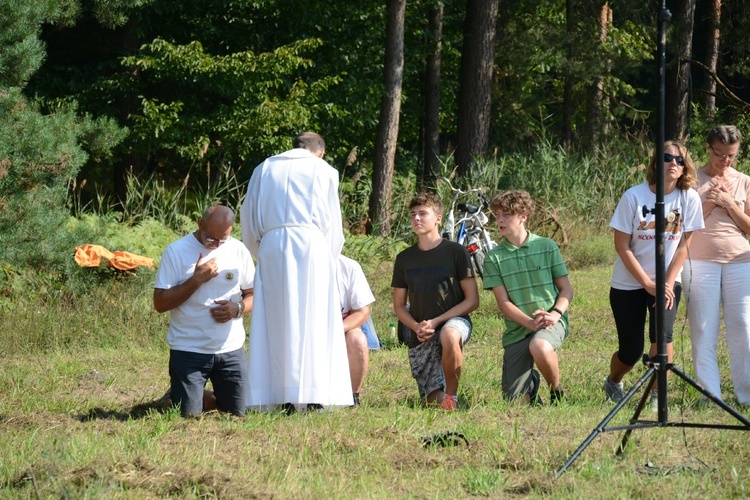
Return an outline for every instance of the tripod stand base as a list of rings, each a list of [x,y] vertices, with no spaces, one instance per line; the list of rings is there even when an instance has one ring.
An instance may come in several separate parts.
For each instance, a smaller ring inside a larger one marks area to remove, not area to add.
[[[556,473],[554,477],[559,478],[597,436],[604,432],[625,430],[622,440],[616,451],[616,456],[620,455],[627,445],[631,432],[636,429],[658,427],[704,428],[719,429],[750,430],[750,421],[721,400],[703,388],[683,372],[669,363],[663,369],[657,364],[653,364],[623,398],[579,446]],[[709,400],[731,415],[744,425],[700,424],[668,421],[667,409],[666,372],[670,371],[703,394]],[[646,389],[628,425],[609,427],[607,425],[638,391],[648,381]],[[642,421],[638,419],[648,399],[652,388],[659,381],[659,389],[659,418],[655,421]]]

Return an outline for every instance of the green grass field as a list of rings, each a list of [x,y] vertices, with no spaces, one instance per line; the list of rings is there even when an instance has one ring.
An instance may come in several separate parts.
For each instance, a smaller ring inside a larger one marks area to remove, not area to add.
[[[421,407],[409,372],[406,349],[394,347],[373,352],[360,408],[321,414],[250,414],[242,419],[210,413],[197,420],[182,419],[174,410],[162,413],[148,407],[168,387],[166,334],[167,316],[154,313],[151,304],[151,275],[109,282],[83,297],[14,305],[0,316],[3,334],[0,376],[0,498],[100,498],[213,497],[226,498],[315,497],[487,497],[626,498],[744,498],[750,496],[750,433],[742,430],[659,428],[636,430],[624,455],[613,456],[622,434],[610,431],[597,437],[559,480],[553,474],[611,410],[600,389],[617,341],[607,297],[611,265],[573,269],[570,274],[576,294],[571,310],[571,334],[559,352],[567,403],[533,408],[503,401],[500,391],[503,325],[491,293],[482,291],[480,308],[473,316],[476,331],[466,349],[457,413]],[[669,395],[670,422],[737,423],[717,407],[697,405],[698,394],[672,378]],[[390,309],[389,263],[366,262],[364,266],[377,298],[373,317],[382,336],[394,317]],[[681,307],[675,339],[675,365],[693,374],[688,328]],[[471,445],[423,448],[422,437],[449,431],[462,432]],[[719,354],[726,402],[735,405],[724,343]],[[612,425],[627,424],[637,403],[635,399],[614,418]],[[646,370],[639,366],[625,380],[627,388]],[[647,407],[645,417],[654,418]]]

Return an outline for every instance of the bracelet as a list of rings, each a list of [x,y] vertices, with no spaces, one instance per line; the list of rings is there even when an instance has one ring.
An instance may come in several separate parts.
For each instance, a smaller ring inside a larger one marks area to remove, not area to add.
[[[553,307],[549,312],[556,311],[554,312],[558,312],[561,317],[564,315],[563,311],[562,311],[558,308],[557,307]]]
[[[244,310],[244,304],[242,300],[241,299],[238,303],[238,311],[236,317],[237,318],[241,318]]]

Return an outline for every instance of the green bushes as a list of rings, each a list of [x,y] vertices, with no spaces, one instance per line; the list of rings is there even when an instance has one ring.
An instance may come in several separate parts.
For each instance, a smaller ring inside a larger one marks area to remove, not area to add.
[[[168,244],[195,228],[194,222],[207,205],[223,202],[238,209],[246,186],[231,169],[225,169],[208,178],[216,179],[198,190],[190,190],[187,178],[181,185],[172,187],[154,175],[143,178],[128,176],[129,194],[119,207],[100,195],[98,203],[81,206],[76,188],[70,194],[76,216],[71,218],[64,210],[50,208],[52,200],[66,196],[61,187],[40,187],[26,196],[0,206],[0,221],[8,238],[1,251],[0,296],[13,297],[23,293],[23,283],[33,283],[36,293],[74,293],[91,285],[91,272],[76,269],[72,257],[75,246],[86,243],[100,244],[112,250],[125,250],[158,260]],[[597,158],[568,153],[547,143],[527,152],[511,152],[481,163],[469,179],[452,179],[460,188],[486,186],[488,197],[503,189],[527,189],[538,203],[537,215],[529,222],[533,231],[553,238],[560,243],[571,267],[610,262],[613,257],[607,224],[622,191],[646,178],[637,166],[647,163],[648,151],[632,147]],[[400,173],[394,179],[391,237],[387,240],[364,235],[371,189],[371,170],[365,164],[356,171],[345,171],[340,186],[344,223],[349,232],[345,252],[360,261],[374,258],[390,261],[398,251],[413,241],[406,205],[416,190],[415,175]],[[439,186],[438,192],[449,202],[450,194]],[[448,176],[451,161],[448,157],[443,168]],[[19,219],[36,222],[18,224]],[[239,237],[238,223],[234,234]],[[9,208],[22,214],[18,217]]]

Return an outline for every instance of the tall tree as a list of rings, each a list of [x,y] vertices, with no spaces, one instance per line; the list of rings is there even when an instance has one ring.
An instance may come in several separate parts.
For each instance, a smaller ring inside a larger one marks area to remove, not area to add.
[[[610,74],[611,66],[609,58],[604,56],[602,71],[591,76],[593,81],[587,88],[588,101],[586,111],[588,132],[586,136],[586,142],[591,151],[597,151],[601,142],[602,137],[606,137],[608,133],[608,122],[606,118],[609,114],[609,101],[605,94],[604,84],[606,75]],[[598,38],[599,44],[603,48],[607,42],[609,26],[613,23],[613,11],[608,1],[606,1],[596,9],[596,23],[598,27]]]
[[[439,172],[439,144],[440,124],[439,120],[440,114],[441,65],[442,49],[442,32],[444,5],[442,1],[438,0],[428,8],[428,54],[425,67],[424,102],[423,129],[422,140],[423,145],[420,184],[424,185],[429,180],[435,179]]]
[[[48,113],[36,101],[25,94],[27,82],[38,69],[45,55],[45,48],[39,37],[43,23],[70,23],[75,11],[75,4],[42,0],[0,0],[0,18],[4,27],[0,32],[0,218],[0,267],[15,270],[31,267],[45,272],[45,278],[64,278],[75,241],[73,235],[63,229],[68,218],[68,187],[87,157],[107,155],[108,148],[122,138],[121,132],[107,119],[95,121],[77,116],[73,106],[60,105]],[[3,279],[11,273],[0,275],[0,287],[4,287]]]
[[[571,66],[575,55],[575,16],[573,4],[573,0],[565,0],[566,34],[567,55],[564,71],[563,96],[563,113],[562,134],[563,148],[569,149],[573,141],[573,129],[572,125],[573,115],[573,89],[574,79]]]
[[[399,128],[404,64],[404,31],[406,0],[389,0],[387,4],[387,16],[384,79],[384,93],[381,104],[373,167],[373,186],[370,199],[368,234],[376,231],[379,236],[389,236],[391,226],[391,211],[392,185]]]
[[[750,0],[722,1],[720,8],[721,13],[708,11],[718,6],[711,2],[700,2],[702,9],[700,19],[710,20],[714,14],[720,14],[720,38],[725,41],[720,47],[716,71],[712,71],[702,62],[707,60],[702,53],[699,61],[694,60],[693,64],[704,72],[705,76],[714,80],[716,84],[715,120],[742,125],[747,119],[750,108]],[[700,48],[709,46],[707,42],[700,46],[696,46],[696,54]],[[708,27],[703,31],[711,31]]]
[[[494,66],[495,44],[498,8],[499,0],[468,0],[464,28],[464,39],[460,73],[460,85],[458,101],[458,141],[455,155],[459,175],[465,175],[470,172],[474,158],[486,155],[488,149],[490,126],[492,122],[491,109],[492,86]]]
[[[716,76],[717,72],[720,51],[721,21],[721,14],[722,0],[711,0],[709,8],[709,25],[707,37],[707,43],[705,59],[705,64],[711,74]],[[717,86],[715,78],[711,77],[706,79],[705,91],[706,91],[704,104],[707,117],[713,118],[716,106],[716,92]]]
[[[32,91],[52,101],[77,101],[79,109],[94,116],[109,115],[131,131],[112,165],[86,165],[80,174],[89,179],[88,186],[104,183],[104,192],[110,192],[112,171],[123,165],[136,171],[155,172],[169,183],[180,185],[190,171],[190,186],[205,185],[207,172],[214,174],[229,168],[235,171],[255,165],[265,157],[288,148],[295,133],[309,129],[321,132],[328,140],[327,158],[342,161],[354,147],[371,159],[376,131],[385,26],[385,7],[373,1],[358,5],[333,4],[319,0],[236,0],[118,0],[114,2],[84,2],[74,27],[45,29],[44,38],[51,50],[42,70],[32,82]],[[102,16],[94,9],[117,5],[117,15]],[[411,139],[415,144],[419,112],[413,112]],[[239,177],[250,175],[246,169]]]
[[[674,25],[673,42],[676,46],[671,77],[667,77],[666,90],[665,137],[681,140],[686,138],[688,127],[688,116],[690,109],[691,66],[694,19],[696,0],[683,0],[676,3],[673,20]]]

